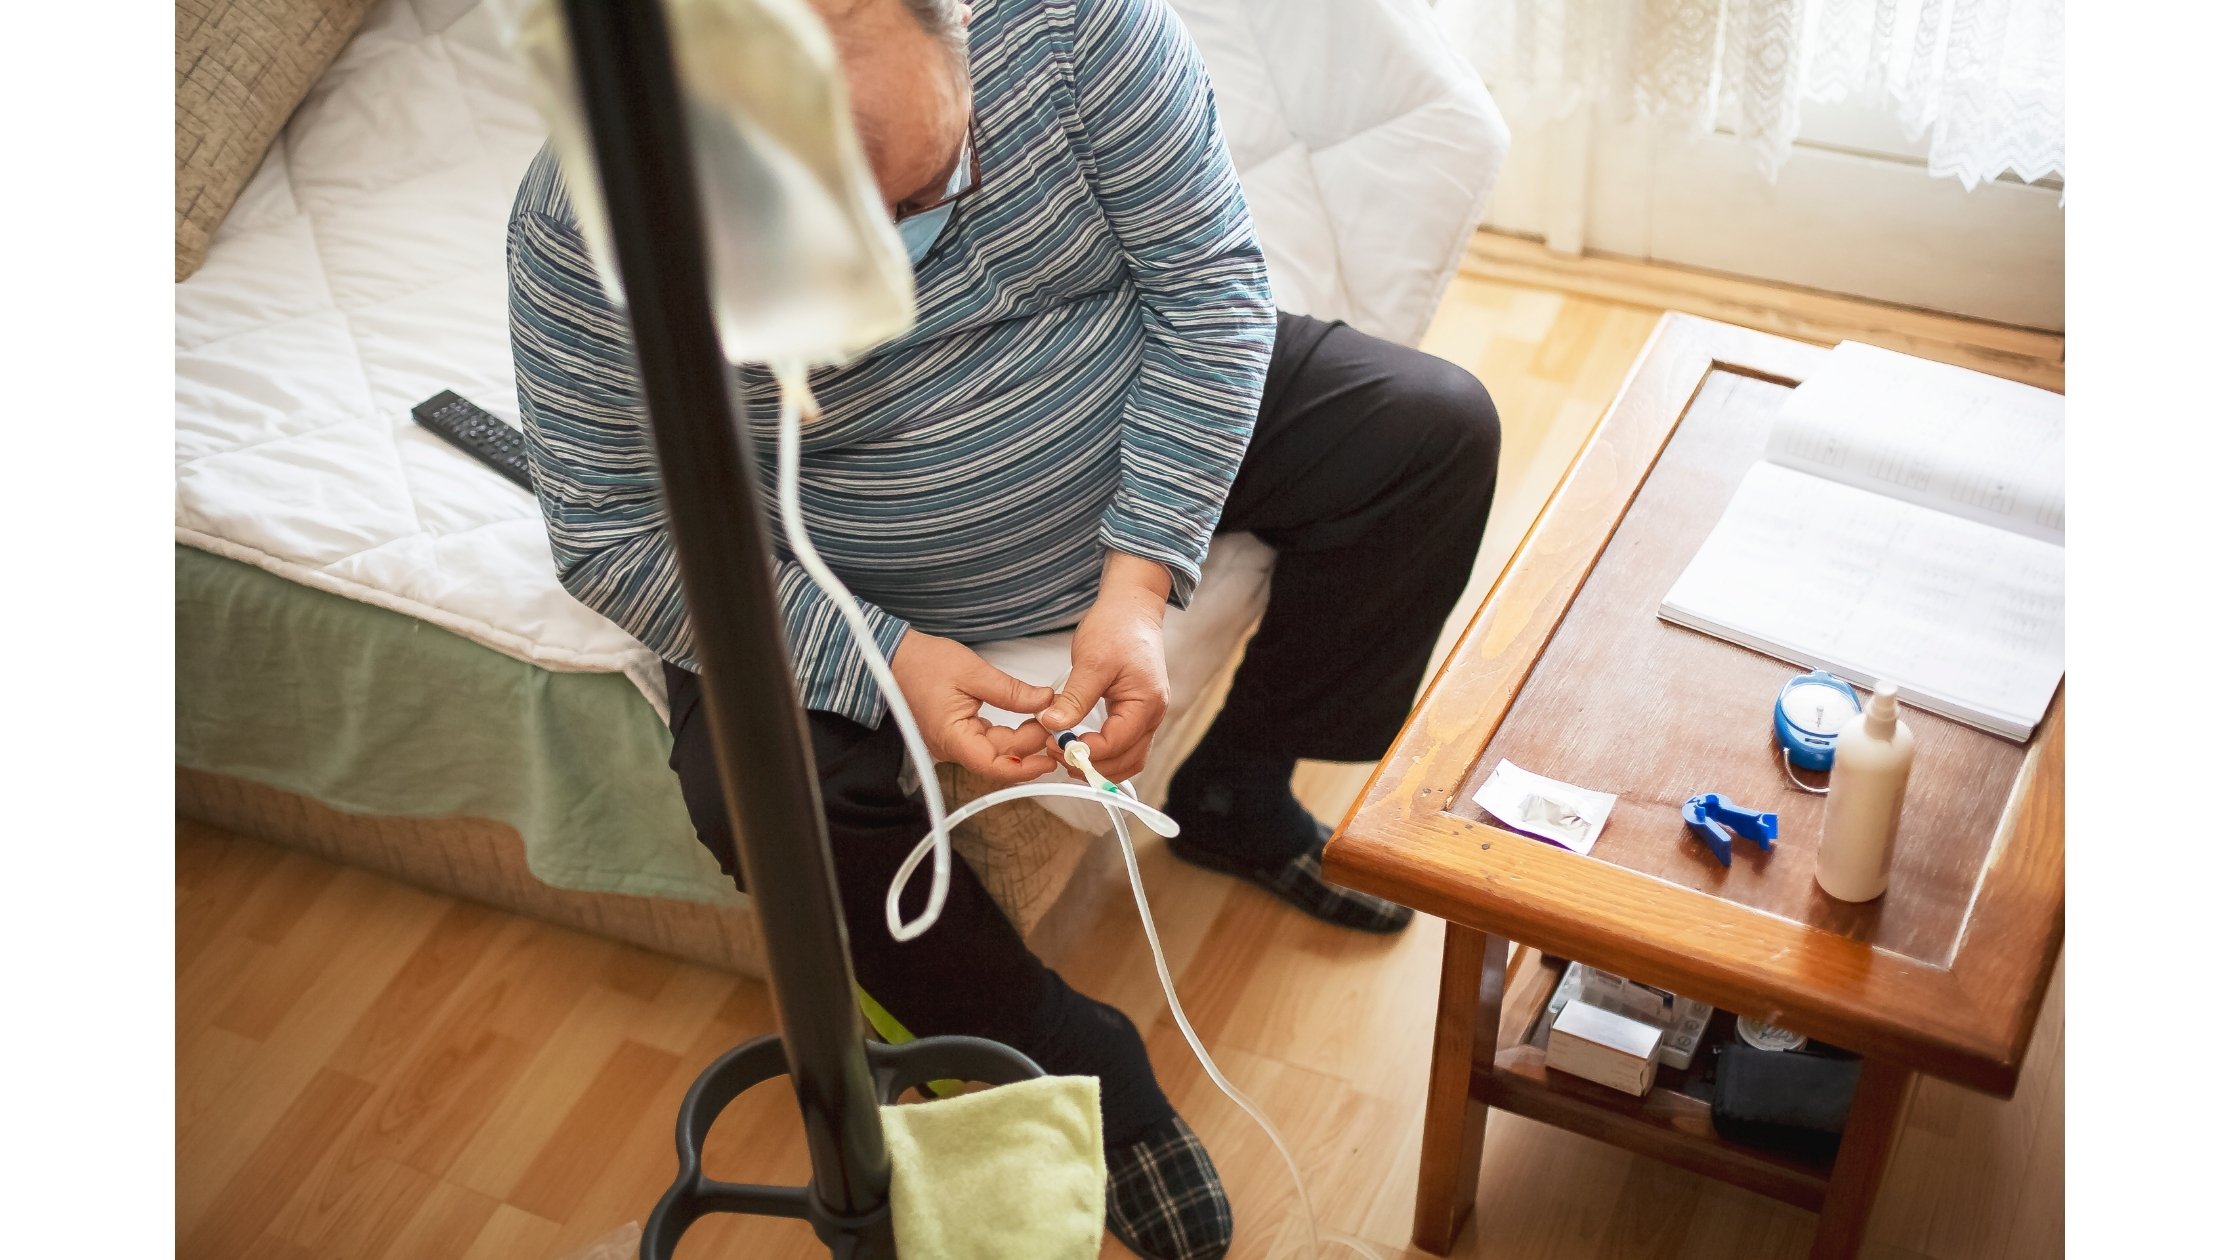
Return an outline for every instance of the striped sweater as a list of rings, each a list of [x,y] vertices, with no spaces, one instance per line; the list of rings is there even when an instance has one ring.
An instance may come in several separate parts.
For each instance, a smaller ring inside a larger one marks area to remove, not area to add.
[[[849,365],[810,376],[825,417],[803,436],[804,519],[822,555],[856,595],[890,658],[907,627],[971,642],[1062,629],[1093,602],[1106,549],[1152,558],[1170,569],[1175,604],[1186,606],[1256,415],[1275,327],[1265,268],[1197,50],[1164,0],[981,0],[970,27],[970,61],[983,176],[917,269],[917,325]],[[602,293],[548,147],[524,177],[507,233],[512,340],[529,455],[562,586],[666,658],[690,669],[694,655],[626,324]],[[885,708],[835,609],[782,549],[775,572],[803,703],[876,726]],[[774,449],[777,389],[766,369],[737,369],[744,412],[766,458]]]

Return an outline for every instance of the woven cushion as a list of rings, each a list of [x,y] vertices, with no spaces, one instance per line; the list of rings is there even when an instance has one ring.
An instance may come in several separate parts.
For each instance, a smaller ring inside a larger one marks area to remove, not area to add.
[[[359,25],[373,0],[177,0],[175,57],[176,203],[175,281],[185,279],[199,268],[212,236],[293,110]]]

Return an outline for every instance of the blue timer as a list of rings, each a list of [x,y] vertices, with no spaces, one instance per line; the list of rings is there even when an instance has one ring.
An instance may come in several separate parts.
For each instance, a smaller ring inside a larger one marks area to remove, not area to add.
[[[1836,737],[1845,723],[1862,711],[1862,703],[1852,685],[1825,671],[1816,671],[1791,678],[1781,689],[1774,710],[1774,729],[1785,758],[1793,768],[1823,772],[1832,768]]]

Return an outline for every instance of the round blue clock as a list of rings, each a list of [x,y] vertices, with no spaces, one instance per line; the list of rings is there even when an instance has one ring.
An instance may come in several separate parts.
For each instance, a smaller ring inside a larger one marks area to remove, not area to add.
[[[1781,689],[1774,710],[1774,729],[1786,759],[1793,768],[1825,772],[1832,767],[1836,737],[1843,725],[1862,710],[1862,703],[1852,685],[1825,671],[1816,671],[1791,678]]]

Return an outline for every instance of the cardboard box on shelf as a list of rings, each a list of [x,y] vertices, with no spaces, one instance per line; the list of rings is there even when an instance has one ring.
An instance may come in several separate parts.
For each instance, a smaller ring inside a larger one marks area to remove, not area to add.
[[[1647,1094],[1659,1064],[1658,1050],[1663,1034],[1658,1026],[1604,1009],[1583,1000],[1568,1004],[1551,1028],[1547,1054],[1548,1067],[1638,1096]]]

